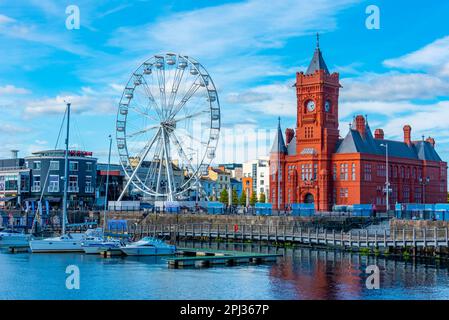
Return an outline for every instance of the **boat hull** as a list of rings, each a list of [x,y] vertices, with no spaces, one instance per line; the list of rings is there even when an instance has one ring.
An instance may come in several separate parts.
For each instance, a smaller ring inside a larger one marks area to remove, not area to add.
[[[84,252],[82,246],[81,241],[72,240],[70,241],[62,241],[40,240],[35,240],[30,242],[30,248],[33,253],[53,253],[76,252]]]

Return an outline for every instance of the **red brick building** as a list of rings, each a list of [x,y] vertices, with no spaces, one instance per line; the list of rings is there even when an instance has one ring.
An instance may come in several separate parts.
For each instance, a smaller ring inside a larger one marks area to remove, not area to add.
[[[388,170],[390,187],[390,211],[395,203],[428,203],[447,202],[447,163],[442,161],[435,149],[435,140],[430,138],[412,141],[411,126],[404,126],[404,141],[385,140],[383,129],[376,129],[373,135],[366,118],[360,115],[355,117],[348,133],[344,138],[340,137],[338,116],[339,106],[339,74],[329,72],[318,45],[306,73],[296,73],[297,117],[296,129],[286,129],[284,140],[279,121],[277,134],[270,155],[270,192],[269,199],[275,208],[284,208],[291,203],[314,203],[317,210],[325,211],[331,210],[333,205],[368,204],[375,204],[378,210],[386,210],[386,176]],[[389,163],[387,171],[386,162],[386,151],[388,147]]]

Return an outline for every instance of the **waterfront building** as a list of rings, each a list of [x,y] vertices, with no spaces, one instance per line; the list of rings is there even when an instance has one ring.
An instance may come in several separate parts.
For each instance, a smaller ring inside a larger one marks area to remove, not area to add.
[[[7,207],[11,208],[15,207],[19,207],[24,197],[27,197],[30,191],[30,169],[25,167],[25,159],[17,157],[19,151],[15,150],[12,150],[12,157],[9,159],[0,159],[0,207],[4,208]]]
[[[242,164],[238,163],[229,163],[227,164],[219,164],[218,167],[219,168],[230,173],[232,179],[233,178],[239,180],[241,180],[243,175],[243,168]]]
[[[243,166],[242,188],[250,198],[252,194],[255,191],[258,199],[263,192],[266,196],[269,194],[270,183],[269,182],[269,157],[261,157],[261,158],[254,160],[243,163]]]
[[[318,44],[306,73],[300,72],[296,74],[297,119],[295,128],[286,129],[284,139],[280,124],[270,154],[270,194],[268,198],[275,208],[284,208],[293,203],[314,203],[317,210],[327,211],[332,209],[334,205],[375,204],[378,210],[386,210],[386,195],[389,191],[389,210],[396,203],[428,203],[447,202],[447,163],[443,161],[437,153],[435,139],[431,138],[412,140],[412,128],[407,125],[403,127],[404,134],[402,142],[385,139],[383,129],[376,129],[373,135],[366,117],[360,115],[356,116],[345,137],[340,137],[339,124],[339,91],[341,87],[338,73],[329,73]],[[386,188],[387,173],[389,178],[390,188]],[[389,155],[389,163],[387,168],[387,147]]]
[[[222,191],[222,190],[226,189],[228,191],[230,186],[231,180],[231,174],[228,172],[219,168],[209,167],[208,170],[208,178],[214,182],[212,186],[212,196],[215,196],[216,199],[218,199]]]
[[[125,185],[125,175],[122,166],[118,164],[110,164],[109,169],[109,175],[108,200],[115,201],[119,197],[122,192]],[[96,195],[96,199],[95,204],[103,208],[105,199],[106,191],[106,183],[108,172],[108,164],[102,163],[97,163],[97,168]]]
[[[48,202],[53,207],[61,207],[64,189],[65,150],[49,150],[45,151],[34,152],[31,156],[25,157],[25,167],[30,170],[30,189],[29,198],[24,200],[31,202],[37,202],[42,195],[44,200]],[[69,164],[68,179],[68,200],[70,208],[83,208],[90,207],[94,204],[96,180],[96,167],[97,159],[92,156],[92,152],[74,150],[70,150],[68,157]]]

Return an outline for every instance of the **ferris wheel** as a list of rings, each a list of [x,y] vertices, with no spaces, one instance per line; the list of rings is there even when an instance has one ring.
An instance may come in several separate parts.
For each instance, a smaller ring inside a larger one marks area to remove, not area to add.
[[[190,189],[196,188],[198,193],[200,176],[207,173],[208,168],[215,155],[220,129],[220,106],[216,88],[211,77],[202,65],[191,57],[170,53],[160,55],[154,55],[139,66],[132,74],[123,92],[118,108],[116,124],[116,141],[121,164],[128,179],[127,184],[118,200],[120,201],[131,183],[139,190],[148,196],[172,201],[181,197]]]

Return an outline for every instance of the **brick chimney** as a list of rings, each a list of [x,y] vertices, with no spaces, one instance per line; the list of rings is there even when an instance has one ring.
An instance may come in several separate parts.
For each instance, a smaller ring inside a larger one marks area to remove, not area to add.
[[[375,139],[382,140],[384,139],[384,133],[383,129],[376,129],[375,132]]]
[[[435,144],[435,139],[431,137],[429,137],[425,140],[433,146],[431,147],[435,147],[436,142]]]
[[[406,125],[403,127],[404,135],[404,142],[409,145],[411,144],[411,131],[412,129],[410,125]]]
[[[293,129],[289,128],[287,128],[285,132],[286,140],[286,144],[289,144],[293,138],[294,137],[294,133],[295,133]]]
[[[364,139],[365,136],[365,134],[366,128],[365,119],[362,115],[358,115],[356,118],[356,129]]]

